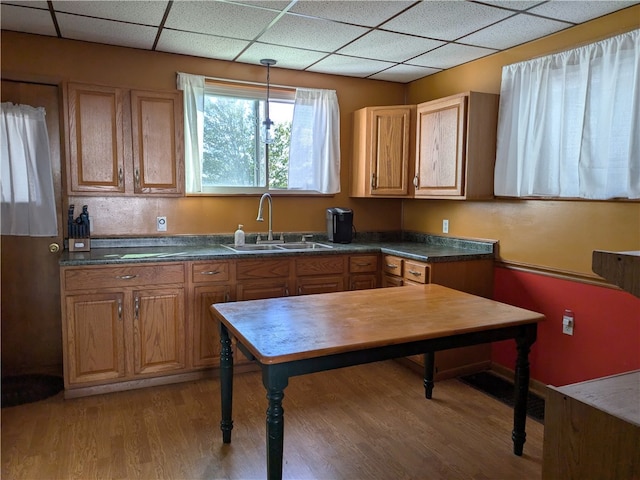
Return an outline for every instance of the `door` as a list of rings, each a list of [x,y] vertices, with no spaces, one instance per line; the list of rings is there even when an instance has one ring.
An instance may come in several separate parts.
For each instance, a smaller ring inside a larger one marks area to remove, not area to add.
[[[59,89],[57,85],[49,85],[2,80],[1,100],[20,104],[45,107],[53,174],[55,199],[58,218],[58,237],[29,237],[1,236],[1,292],[2,376],[30,373],[44,373],[62,375],[62,337],[59,268],[58,263],[60,252],[50,252],[49,245],[63,245],[61,174]]]

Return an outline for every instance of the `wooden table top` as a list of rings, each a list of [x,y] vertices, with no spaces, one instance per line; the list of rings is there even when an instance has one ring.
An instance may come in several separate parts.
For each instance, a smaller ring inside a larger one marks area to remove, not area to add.
[[[545,317],[541,314],[465,293],[435,284],[373,289],[214,304],[210,308],[213,315],[263,364],[274,364],[358,350],[449,336],[457,334],[539,322]]]

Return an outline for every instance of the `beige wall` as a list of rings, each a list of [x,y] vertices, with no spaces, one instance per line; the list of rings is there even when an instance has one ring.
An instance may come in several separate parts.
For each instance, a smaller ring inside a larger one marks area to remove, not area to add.
[[[406,200],[403,206],[403,229],[437,233],[442,232],[442,219],[450,219],[449,235],[496,239],[500,241],[499,251],[501,259],[508,262],[521,263],[567,272],[591,275],[591,252],[596,249],[616,251],[640,250],[640,202],[547,201],[543,200],[500,200],[477,202]],[[415,104],[452,94],[472,90],[499,94],[502,66],[585,44],[640,27],[640,6],[635,6],[539,40],[424,78],[409,85],[407,103]]]
[[[177,71],[248,81],[265,82],[266,74],[264,67],[171,54],[161,53],[2,31],[2,78],[59,82],[67,80],[144,89],[174,89]],[[348,198],[349,165],[351,160],[352,114],[355,109],[374,104],[404,104],[405,86],[395,83],[294,71],[274,67],[271,71],[271,83],[303,87],[335,89],[338,95],[341,113],[341,193],[334,196],[296,197],[274,196],[274,231],[297,232],[324,231],[325,208],[335,206],[354,208],[356,228],[360,231],[382,231],[399,230],[401,221],[401,200],[385,199],[366,201]],[[155,235],[155,218],[159,215],[167,216],[169,234],[232,233],[241,222],[248,232],[266,231],[266,224],[255,222],[259,196],[163,198],[133,197],[87,197],[69,197],[69,203],[88,204],[95,236]]]

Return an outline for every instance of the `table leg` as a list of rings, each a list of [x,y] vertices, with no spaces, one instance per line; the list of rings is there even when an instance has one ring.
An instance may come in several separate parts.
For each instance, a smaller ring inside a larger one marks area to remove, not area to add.
[[[524,334],[516,338],[517,354],[515,373],[515,383],[514,388],[515,392],[514,421],[514,425],[512,433],[512,438],[514,446],[514,454],[520,456],[523,454],[523,447],[526,440],[526,434],[525,430],[530,372],[530,366],[528,357],[531,345],[535,342],[536,336],[536,324],[532,328],[528,325]]]
[[[266,414],[266,433],[267,455],[267,478],[270,480],[281,480],[282,476],[283,460],[284,420],[282,402],[284,395],[284,389],[288,383],[288,378],[285,376],[279,376],[269,371],[269,367],[265,367],[263,371],[263,383],[267,391],[266,397],[267,397],[269,404]]]
[[[434,385],[434,360],[435,356],[434,352],[429,352],[424,354],[424,380],[425,396],[428,400],[432,398],[432,393]]]
[[[220,425],[223,436],[223,443],[231,443],[231,432],[233,427],[232,412],[233,382],[233,354],[231,346],[231,340],[226,327],[220,322],[221,342],[222,346],[220,358],[221,403],[222,414]]]

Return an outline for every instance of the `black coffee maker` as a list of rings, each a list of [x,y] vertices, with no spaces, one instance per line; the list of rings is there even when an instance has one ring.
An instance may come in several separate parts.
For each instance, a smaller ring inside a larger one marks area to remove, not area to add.
[[[350,209],[336,207],[332,208],[328,208],[326,214],[326,220],[328,240],[335,243],[351,243],[353,234],[353,211]]]

